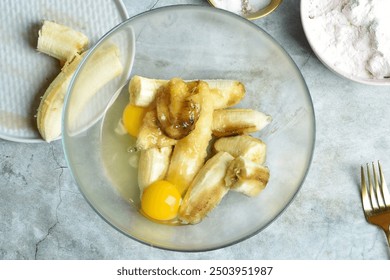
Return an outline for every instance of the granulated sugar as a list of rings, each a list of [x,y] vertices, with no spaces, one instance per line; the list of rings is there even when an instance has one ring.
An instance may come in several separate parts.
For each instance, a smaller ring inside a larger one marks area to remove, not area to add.
[[[390,0],[310,0],[307,30],[312,37],[311,40],[317,51],[322,55],[325,62],[350,75],[362,78],[373,79],[371,78],[381,79],[390,78],[390,17],[388,14],[390,10]]]

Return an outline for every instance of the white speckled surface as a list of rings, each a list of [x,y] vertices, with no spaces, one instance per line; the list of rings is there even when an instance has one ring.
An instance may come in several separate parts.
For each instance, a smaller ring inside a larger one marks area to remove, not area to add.
[[[0,259],[389,259],[389,253],[383,233],[365,221],[361,207],[359,188],[360,164],[379,159],[383,163],[385,173],[390,179],[390,113],[387,108],[390,92],[390,87],[378,87],[359,84],[344,79],[331,72],[319,62],[311,50],[304,35],[300,20],[298,0],[286,1],[272,14],[265,18],[254,21],[276,39],[289,53],[300,69],[311,92],[316,115],[317,137],[314,156],[311,167],[303,187],[293,202],[281,216],[261,233],[234,246],[204,253],[180,253],[156,249],[143,245],[124,236],[112,228],[97,215],[86,202],[75,185],[66,166],[60,142],[23,144],[0,139]],[[155,7],[181,3],[208,5],[207,1],[195,0],[178,1],[148,0],[142,1],[124,0],[130,16]]]

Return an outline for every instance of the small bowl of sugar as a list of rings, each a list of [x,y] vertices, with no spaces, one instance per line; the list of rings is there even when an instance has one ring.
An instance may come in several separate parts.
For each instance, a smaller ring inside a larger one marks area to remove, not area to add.
[[[241,16],[249,20],[254,20],[265,16],[271,13],[281,4],[282,0],[208,0],[209,3],[214,7],[232,12]]]
[[[387,13],[390,9],[390,1],[386,0],[362,0],[358,1],[342,0],[301,0],[301,17],[303,28],[309,43],[314,52],[321,62],[331,70],[347,79],[365,84],[376,85],[390,85],[390,34],[389,30],[390,22],[390,18]]]

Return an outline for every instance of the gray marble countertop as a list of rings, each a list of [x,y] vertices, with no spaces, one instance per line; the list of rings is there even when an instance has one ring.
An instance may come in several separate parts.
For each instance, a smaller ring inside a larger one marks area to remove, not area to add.
[[[225,248],[204,253],[183,253],[161,250],[143,245],[121,234],[101,219],[86,202],[76,186],[66,165],[60,140],[49,144],[21,144],[0,139],[0,259],[272,259],[290,260],[295,259],[313,260],[354,259],[388,259],[390,255],[383,232],[366,222],[362,211],[359,188],[361,164],[381,159],[386,175],[390,177],[390,110],[386,110],[390,102],[390,87],[380,87],[364,85],[346,80],[329,71],[314,55],[305,37],[300,20],[300,0],[287,0],[270,16],[253,21],[278,41],[292,57],[301,71],[310,90],[315,110],[317,131],[314,155],[308,175],[298,195],[282,215],[262,232],[238,244]],[[174,4],[189,4],[208,5],[207,1],[191,0],[123,0],[130,16],[153,8]]]

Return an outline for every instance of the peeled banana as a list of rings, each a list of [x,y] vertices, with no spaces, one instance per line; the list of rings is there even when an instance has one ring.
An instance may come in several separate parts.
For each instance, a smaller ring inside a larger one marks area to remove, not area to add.
[[[265,127],[271,121],[271,117],[264,114],[264,113],[248,109],[221,109],[219,110],[215,110],[213,114],[212,127],[212,134],[217,137],[227,136],[231,136],[258,131]],[[141,150],[157,147],[159,148],[167,146],[171,146],[176,144],[178,140],[168,137],[162,130],[159,124],[156,111],[152,109],[145,117],[138,136],[136,147]]]
[[[108,45],[97,50],[90,59],[88,64],[84,68],[82,73],[79,77],[77,84],[74,90],[72,101],[70,107],[72,111],[70,122],[75,122],[81,110],[85,105],[97,91],[112,79],[121,74],[123,68],[119,58],[119,49],[114,45]],[[43,139],[48,142],[55,140],[61,136],[61,118],[65,94],[67,90],[71,79],[81,60],[81,56],[76,55],[70,63],[66,63],[61,72],[53,81],[48,88],[42,98],[37,113],[37,127]]]
[[[157,113],[155,109],[151,109],[145,114],[136,142],[136,148],[142,150],[153,148],[159,148],[172,146],[176,144],[177,140],[171,138],[165,135],[159,126],[158,123]]]
[[[197,87],[197,93],[192,97],[201,107],[199,118],[195,125],[195,129],[187,136],[177,141],[172,156],[166,179],[178,187],[179,190],[182,195],[186,192],[191,182],[202,166],[207,156],[207,148],[212,137],[212,121],[214,108],[213,101],[208,84],[201,81]]]
[[[170,158],[172,151],[172,147],[164,147],[160,148],[152,148],[140,151],[140,155],[138,165],[138,183],[140,191],[140,195],[142,196],[143,190],[147,187],[154,182],[158,180],[164,179],[169,166]]]
[[[229,153],[223,152],[219,152],[207,161],[193,180],[184,197],[180,207],[178,217],[181,222],[189,224],[194,224],[198,223],[213,209],[217,206],[229,190],[229,187],[227,187],[224,180],[226,173],[228,167],[233,158]]]
[[[60,137],[61,133],[61,117],[64,98],[70,82],[83,56],[88,45],[88,39],[85,35],[66,26],[49,21],[44,21],[39,33],[37,47],[38,51],[45,53],[60,60],[64,65],[60,73],[52,82],[42,97],[40,104],[37,111],[37,127],[42,137],[45,141],[50,142]],[[115,77],[121,74],[123,69],[119,56],[119,49],[114,45],[108,45],[101,47],[91,56],[88,64],[84,68],[78,80],[71,106],[73,119],[70,121],[73,122],[79,116],[78,113],[98,90]]]
[[[152,79],[136,75],[130,80],[128,89],[130,97],[130,102],[134,105],[142,107],[148,107],[155,100],[158,88],[167,83],[169,80]],[[219,95],[221,97],[218,102],[214,102],[215,109],[223,108],[235,105],[244,97],[245,93],[245,88],[243,84],[239,81],[231,80],[215,79],[217,80],[202,80],[208,84],[211,90],[210,93]]]
[[[180,139],[188,135],[194,128],[200,113],[200,104],[196,103],[194,99],[191,98],[199,85],[200,81],[194,82],[186,82],[178,78],[173,78],[157,90],[156,103],[157,116],[161,127],[165,134],[174,139]]]
[[[130,101],[133,105],[141,107],[147,107],[151,105],[155,99],[157,92],[158,88],[168,82],[167,80],[151,79],[136,75],[130,79],[128,90],[130,95]]]
[[[259,194],[266,186],[270,177],[270,173],[268,168],[258,163],[256,163],[244,157],[240,156],[232,160],[227,169],[226,175],[224,180],[226,184],[230,189],[244,194],[248,196],[255,196]]]
[[[52,82],[47,89],[42,97],[40,104],[37,111],[37,127],[40,134],[45,141],[50,142],[61,136],[61,121],[62,109],[66,92],[70,82],[83,56],[78,55],[77,54],[70,63],[66,63],[59,74]]]
[[[258,111],[250,109],[220,109],[214,111],[213,118],[213,134],[217,137],[229,136],[255,132],[261,130],[271,122],[272,118],[270,116]]]
[[[88,45],[88,39],[85,35],[66,26],[49,21],[44,21],[38,35],[37,50],[41,52],[57,58],[64,64],[58,76],[54,79],[45,92],[41,99],[40,105],[37,110],[37,128],[42,137],[45,141],[50,142],[58,138],[61,133],[61,117],[63,104],[65,95],[70,82],[82,58],[82,53]]]
[[[120,76],[123,71],[123,67],[120,58],[120,53],[119,48],[114,44],[110,43],[106,43],[98,47],[94,53],[92,53],[87,62],[79,73],[77,79],[75,81],[69,107],[69,121],[70,127],[76,130],[86,124],[78,125],[79,120],[83,120],[82,115],[86,106],[90,102],[97,92],[112,80],[117,77]]]
[[[253,137],[249,135],[237,135],[239,136],[224,137],[217,139],[214,144],[214,150],[217,152],[224,151],[230,153],[232,156],[237,157],[241,156],[250,160],[257,163],[262,164],[265,162],[266,156],[266,144],[258,138]]]
[[[38,34],[37,50],[41,52],[49,55],[56,58],[62,62],[71,61],[75,55],[80,54],[86,50],[88,46],[89,42],[88,37],[81,33],[66,26],[50,21],[45,20]]]

